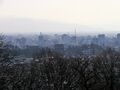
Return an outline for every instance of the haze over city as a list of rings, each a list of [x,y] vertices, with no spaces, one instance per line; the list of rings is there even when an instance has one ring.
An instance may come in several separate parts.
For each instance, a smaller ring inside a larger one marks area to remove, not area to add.
[[[120,90],[120,0],[0,0],[0,90]]]

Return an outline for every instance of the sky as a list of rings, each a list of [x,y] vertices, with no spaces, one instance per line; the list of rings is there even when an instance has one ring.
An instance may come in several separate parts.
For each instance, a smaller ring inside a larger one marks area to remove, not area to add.
[[[120,31],[120,0],[0,0],[0,19],[6,18],[8,19],[13,18],[17,18],[37,20],[37,21],[40,20],[52,21],[57,22],[75,24],[80,25],[84,25],[96,28],[102,28],[101,30],[108,32],[109,31]]]

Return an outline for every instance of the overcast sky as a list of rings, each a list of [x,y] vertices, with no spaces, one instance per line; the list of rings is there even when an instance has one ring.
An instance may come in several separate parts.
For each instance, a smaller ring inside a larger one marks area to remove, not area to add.
[[[84,25],[92,27],[102,28],[104,28],[100,30],[113,31],[120,31],[120,0],[0,0],[0,18],[26,18],[36,20],[43,20],[59,22],[66,23],[70,23]]]

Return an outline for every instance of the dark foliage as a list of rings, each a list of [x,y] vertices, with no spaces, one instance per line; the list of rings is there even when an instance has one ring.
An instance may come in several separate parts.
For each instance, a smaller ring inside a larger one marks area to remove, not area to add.
[[[0,59],[0,90],[119,90],[120,88],[120,62],[120,54],[111,49],[105,50],[104,53],[103,53],[98,56],[90,57],[88,56],[76,58],[66,58],[63,56],[54,53],[49,49],[44,49],[40,52],[38,52],[35,56],[34,54],[33,60],[29,63],[14,63],[14,58],[7,47],[7,50],[1,42]]]

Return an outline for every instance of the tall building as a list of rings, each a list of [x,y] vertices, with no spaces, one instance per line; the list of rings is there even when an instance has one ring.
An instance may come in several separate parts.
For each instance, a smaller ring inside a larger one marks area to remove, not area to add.
[[[41,32],[38,38],[39,46],[42,47],[44,46],[44,40],[45,42],[44,37]]]
[[[116,44],[119,45],[120,45],[120,33],[118,33],[117,36]]]
[[[103,48],[106,44],[106,38],[105,34],[99,34],[98,37],[98,45],[103,46]]]
[[[120,39],[120,33],[117,34],[117,39]]]

